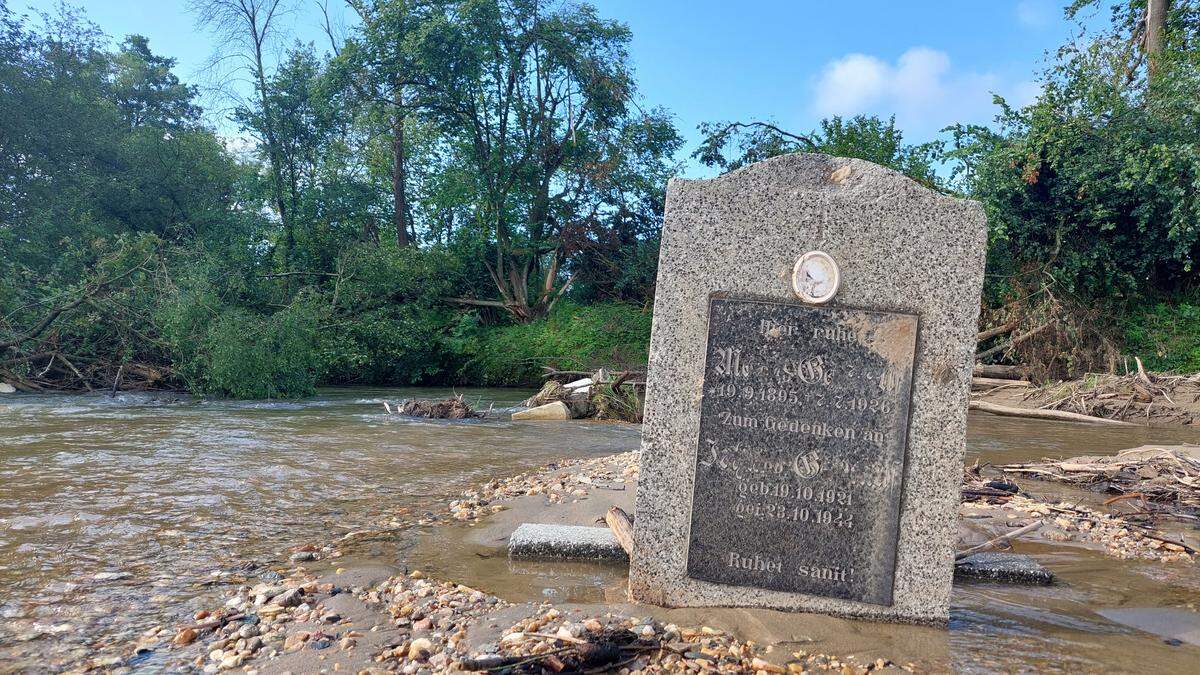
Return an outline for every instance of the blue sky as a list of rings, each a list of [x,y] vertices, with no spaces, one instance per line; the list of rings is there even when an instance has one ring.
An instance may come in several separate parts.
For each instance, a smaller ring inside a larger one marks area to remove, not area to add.
[[[696,124],[709,120],[770,120],[788,129],[810,131],[824,115],[894,114],[908,141],[930,140],[942,126],[958,121],[986,123],[994,116],[993,91],[1019,104],[1032,100],[1046,55],[1073,34],[1057,0],[959,0],[955,2],[915,0],[861,0],[851,3],[806,0],[743,2],[712,0],[595,0],[601,15],[628,23],[634,36],[630,51],[637,72],[643,105],[661,105],[672,111],[689,142],[683,154],[690,154],[698,139]],[[213,49],[210,37],[197,27],[185,0],[86,0],[81,3],[91,19],[116,40],[132,32],[148,36],[153,50],[179,59],[178,74],[189,80],[202,81],[201,68]],[[301,39],[325,46],[316,0],[296,0],[288,28]],[[9,0],[16,13],[52,9],[58,0]],[[704,173],[692,165],[688,174]],[[348,23],[349,11],[339,14]]]

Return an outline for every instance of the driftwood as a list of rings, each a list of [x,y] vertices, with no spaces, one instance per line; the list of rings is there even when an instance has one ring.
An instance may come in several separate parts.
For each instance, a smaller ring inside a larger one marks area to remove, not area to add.
[[[1043,521],[1040,519],[1029,524],[1017,529],[990,539],[987,541],[956,553],[955,560],[961,560],[975,553],[994,548],[1002,544],[1038,529],[1043,525]]]
[[[633,537],[632,520],[624,510],[616,506],[612,506],[605,515],[605,522],[616,538],[628,555],[632,556],[633,548]]]
[[[1118,495],[1106,501],[1105,506],[1122,505],[1135,508],[1140,515],[1167,515],[1178,519],[1200,522],[1200,446],[1144,446],[1120,452],[1114,456],[1083,456],[1066,459],[1004,465],[997,467],[1003,472],[1095,489]]]
[[[1187,376],[1149,373],[1135,356],[1138,370],[1123,375],[1089,374],[1082,378],[1048,388],[1038,394],[1048,401],[1040,407],[1078,413],[1091,416],[1121,419],[1139,419],[1148,425],[1153,419],[1186,425],[1193,422],[1193,411],[1187,407],[1180,407],[1175,401],[1193,402],[1200,398],[1200,375]]]
[[[462,394],[440,401],[434,401],[419,399],[409,399],[398,404],[394,412],[402,415],[434,419],[466,419],[482,417],[485,415],[474,410],[466,402]],[[384,401],[385,411],[393,413],[392,408]]]
[[[1000,326],[985,330],[977,333],[976,342],[982,342],[988,339],[1011,332],[1017,328],[1019,324],[1017,321],[1011,321]]]
[[[971,381],[973,388],[1011,387],[1031,387],[1032,383],[1026,380],[1015,380],[985,377],[973,377]]]
[[[1023,380],[1025,367],[1014,365],[986,364],[976,364],[973,369],[973,375],[976,377],[981,377],[1014,380]]]
[[[1060,421],[1082,422],[1087,423],[1128,426],[1137,426],[1132,423],[1120,420],[1092,416],[1058,410],[1020,408],[1001,405],[989,402],[972,400],[969,405],[970,409],[977,410],[1003,416],[1007,416]]]
[[[1027,332],[1014,337],[1009,341],[979,353],[975,356],[977,361],[981,361],[991,356],[1011,349],[1039,334],[1054,325],[1054,321],[1050,321]]]

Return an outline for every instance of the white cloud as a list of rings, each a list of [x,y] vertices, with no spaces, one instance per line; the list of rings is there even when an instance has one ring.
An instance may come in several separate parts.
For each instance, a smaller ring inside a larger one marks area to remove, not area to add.
[[[1017,19],[1021,24],[1031,28],[1040,29],[1045,28],[1052,24],[1056,18],[1058,6],[1053,0],[1021,0],[1017,3],[1015,11]]]
[[[1006,82],[994,74],[958,71],[947,53],[919,45],[906,51],[892,64],[872,55],[852,53],[828,63],[817,78],[813,112],[822,117],[864,114],[895,115],[899,126],[913,141],[930,137],[943,127],[957,122],[986,123],[994,117],[993,93],[999,93],[1018,106],[1030,102],[1037,93],[1037,84],[1028,82]]]

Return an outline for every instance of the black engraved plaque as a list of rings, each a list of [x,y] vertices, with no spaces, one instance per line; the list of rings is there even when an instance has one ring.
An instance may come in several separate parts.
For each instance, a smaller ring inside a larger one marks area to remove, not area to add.
[[[918,317],[911,314],[714,297],[710,299],[708,336],[686,575],[712,582],[891,605]]]

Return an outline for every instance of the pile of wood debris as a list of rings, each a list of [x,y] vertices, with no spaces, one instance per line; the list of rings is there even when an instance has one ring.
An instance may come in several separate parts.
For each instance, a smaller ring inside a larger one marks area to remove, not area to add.
[[[459,394],[447,399],[435,401],[421,399],[408,399],[396,404],[395,410],[385,401],[383,405],[388,414],[398,414],[413,417],[418,417],[434,419],[468,419],[485,417],[486,413],[474,410],[466,401],[463,395]]]
[[[964,521],[976,524],[994,522],[1003,534],[988,541],[988,545],[1022,536],[1056,542],[1070,541],[1098,548],[1108,555],[1125,559],[1151,559],[1163,562],[1194,562],[1200,558],[1200,538],[1191,535],[1188,528],[1163,528],[1162,519],[1195,523],[1194,493],[1186,500],[1193,506],[1168,511],[1161,503],[1148,510],[1144,506],[1155,503],[1142,500],[1135,504],[1132,493],[1109,500],[1101,507],[1092,508],[1075,502],[1061,501],[1053,503],[1027,493],[1001,473],[996,477],[996,469],[1008,471],[1008,475],[1021,475],[1023,471],[1009,471],[1012,466],[1039,468],[1053,464],[1048,461],[1035,465],[1012,465],[1008,467],[974,466],[967,468],[964,474],[962,496]],[[1048,473],[1029,472],[1025,474],[1045,478],[1057,471],[1045,469]],[[1031,518],[1037,518],[1034,522],[1014,529],[1015,525]],[[1069,465],[1080,458],[1063,462]],[[1126,453],[1147,449],[1139,448]]]
[[[574,371],[547,371],[548,379],[539,392],[525,401],[524,405],[530,409],[561,403],[567,407],[572,418],[588,418],[641,423],[643,413],[643,394],[645,385],[643,373],[626,371],[611,375],[602,368],[596,372]],[[568,381],[561,381],[580,375],[586,375],[581,378]]]
[[[1003,473],[1071,484],[1117,495],[1104,503],[1108,507],[1123,502],[1127,516],[1158,517],[1200,523],[1200,445],[1180,446],[1146,446],[1125,450],[1114,456],[1084,456],[1061,460],[1044,460],[1040,462],[1002,465],[997,467]]]
[[[1091,374],[1081,379],[1046,388],[1040,396],[1048,400],[1038,407],[1045,409],[1068,411],[1090,416],[1131,421],[1158,421],[1184,425],[1193,423],[1197,416],[1195,404],[1200,400],[1200,374],[1188,376],[1150,373],[1143,369],[1139,360],[1137,371],[1124,375]]]

